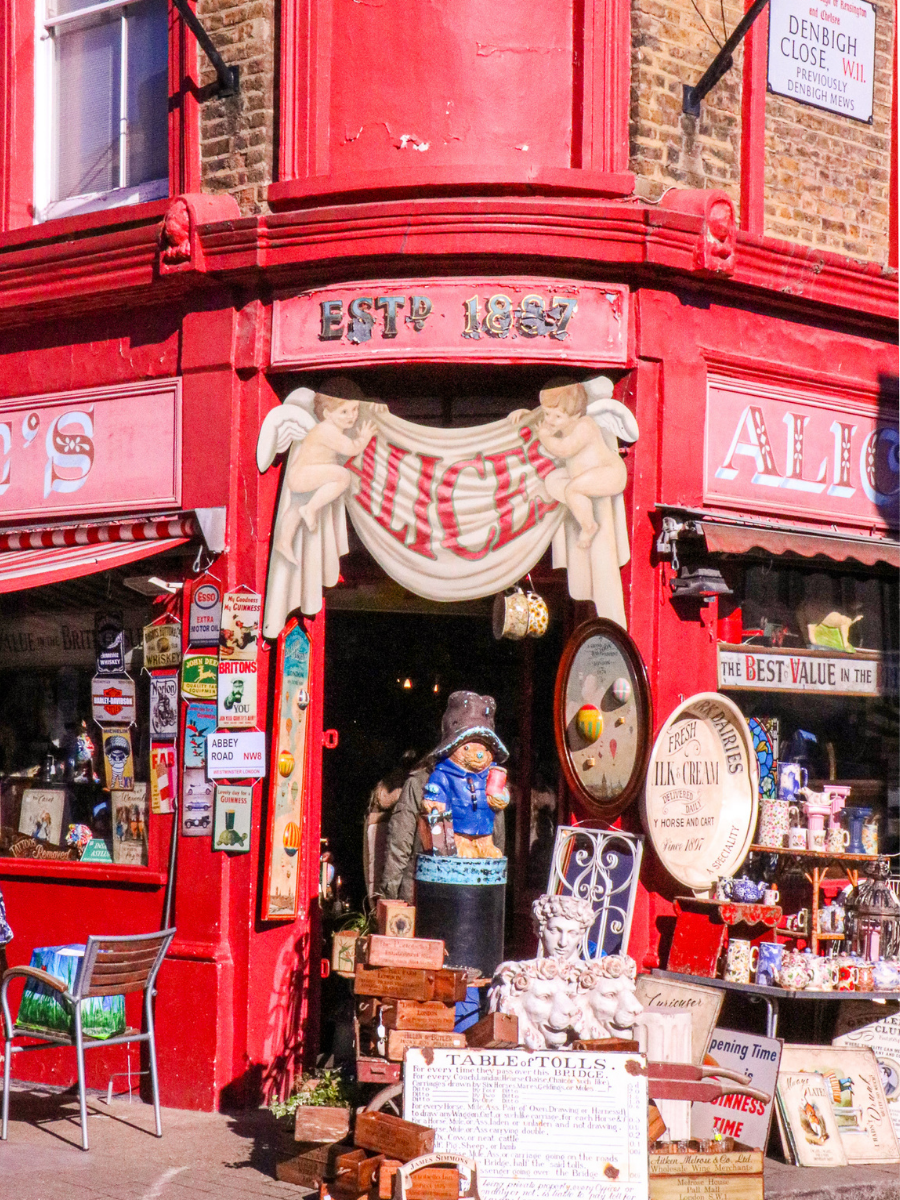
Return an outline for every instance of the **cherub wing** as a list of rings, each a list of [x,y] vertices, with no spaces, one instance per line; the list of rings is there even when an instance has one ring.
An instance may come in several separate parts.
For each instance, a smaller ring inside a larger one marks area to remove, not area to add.
[[[289,394],[281,405],[268,413],[261,424],[257,445],[257,464],[260,472],[264,472],[272,463],[277,454],[287,449],[295,442],[303,440],[308,432],[318,423],[312,408],[315,393],[310,388],[298,388]]]
[[[587,413],[604,432],[609,432],[621,441],[632,443],[639,439],[639,429],[634,416],[626,406],[612,398],[613,384],[606,376],[598,376],[583,383],[588,395]]]

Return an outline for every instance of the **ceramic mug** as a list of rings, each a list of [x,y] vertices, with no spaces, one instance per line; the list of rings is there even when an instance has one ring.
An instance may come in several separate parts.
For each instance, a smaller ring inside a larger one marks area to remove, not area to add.
[[[877,855],[879,846],[878,827],[877,822],[874,818],[870,818],[862,824],[861,837],[864,853],[872,855]]]
[[[758,963],[756,971],[756,984],[763,986],[773,986],[781,969],[785,948],[782,943],[774,942],[760,942],[758,946]]]
[[[824,829],[807,829],[807,845],[808,849],[818,852],[824,852],[826,848],[826,830]]]
[[[826,836],[826,848],[829,853],[844,853],[849,845],[850,839],[849,831],[840,826],[832,826],[828,828]]]
[[[808,780],[808,773],[806,769],[795,763],[779,763],[778,770],[778,796],[780,800],[792,801],[796,799],[800,789],[807,786]]]
[[[788,835],[788,847],[791,849],[807,849],[807,831],[805,827],[797,825],[790,827]]]
[[[526,594],[529,612],[529,617],[527,629],[527,636],[536,638],[544,635],[547,631],[549,620],[549,612],[547,604],[541,596],[535,592],[531,591]]]
[[[845,962],[841,962],[838,968],[838,981],[837,990],[842,991],[853,991],[857,990],[859,974],[859,968],[855,965]]]
[[[756,970],[759,958],[759,947],[746,940],[734,939],[729,942],[727,951],[725,969],[723,977],[726,981],[738,983],[749,983],[751,976]]]
[[[762,799],[760,806],[760,816],[758,830],[758,844],[765,847],[780,848],[786,844],[790,826],[790,805],[787,801],[772,799]]]
[[[507,638],[514,640],[522,640],[528,632],[530,618],[529,601],[522,588],[515,588],[511,591],[500,595],[495,598],[493,610],[493,632],[496,639]]]
[[[772,886],[766,888],[763,894],[763,903],[767,906],[775,906],[778,904],[780,897],[780,893],[777,887]]]

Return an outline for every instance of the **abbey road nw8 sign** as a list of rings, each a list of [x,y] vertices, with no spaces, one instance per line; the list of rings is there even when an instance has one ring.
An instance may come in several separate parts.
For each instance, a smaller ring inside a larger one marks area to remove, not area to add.
[[[768,84],[771,92],[866,123],[872,121],[875,47],[875,6],[866,0],[819,0],[811,5],[810,0],[770,0],[769,11]]]
[[[476,1159],[480,1200],[645,1200],[648,1193],[647,1088],[643,1059],[636,1055],[553,1051],[408,1049],[404,1069],[404,1117],[435,1129],[435,1151],[466,1154]]]
[[[623,285],[547,279],[497,277],[464,279],[368,281],[336,285],[274,300],[271,366],[281,368],[316,364],[407,360],[440,361],[501,361],[562,362],[571,358],[583,366],[626,364],[628,357],[629,292]]]

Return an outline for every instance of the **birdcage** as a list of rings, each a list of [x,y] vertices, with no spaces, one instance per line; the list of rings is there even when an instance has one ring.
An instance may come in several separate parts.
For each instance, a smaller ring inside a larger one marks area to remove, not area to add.
[[[882,958],[893,958],[900,955],[900,901],[889,877],[890,867],[888,858],[881,857],[862,867],[866,878],[860,880],[847,898],[847,930],[851,952],[873,961]]]

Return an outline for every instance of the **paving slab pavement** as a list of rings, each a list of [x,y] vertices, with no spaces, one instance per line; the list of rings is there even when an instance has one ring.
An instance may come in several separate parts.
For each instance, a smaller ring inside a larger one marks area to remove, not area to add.
[[[303,1200],[305,1189],[275,1180],[275,1123],[265,1109],[230,1113],[204,1113],[164,1108],[162,1139],[155,1138],[152,1107],[139,1101],[114,1100],[110,1106],[97,1094],[88,1095],[89,1153],[81,1151],[77,1096],[73,1092],[13,1087],[11,1094],[9,1141],[0,1144],[0,1200],[206,1200]],[[768,1159],[765,1172],[766,1200],[900,1200],[900,1166],[866,1166],[829,1170],[796,1168]]]

